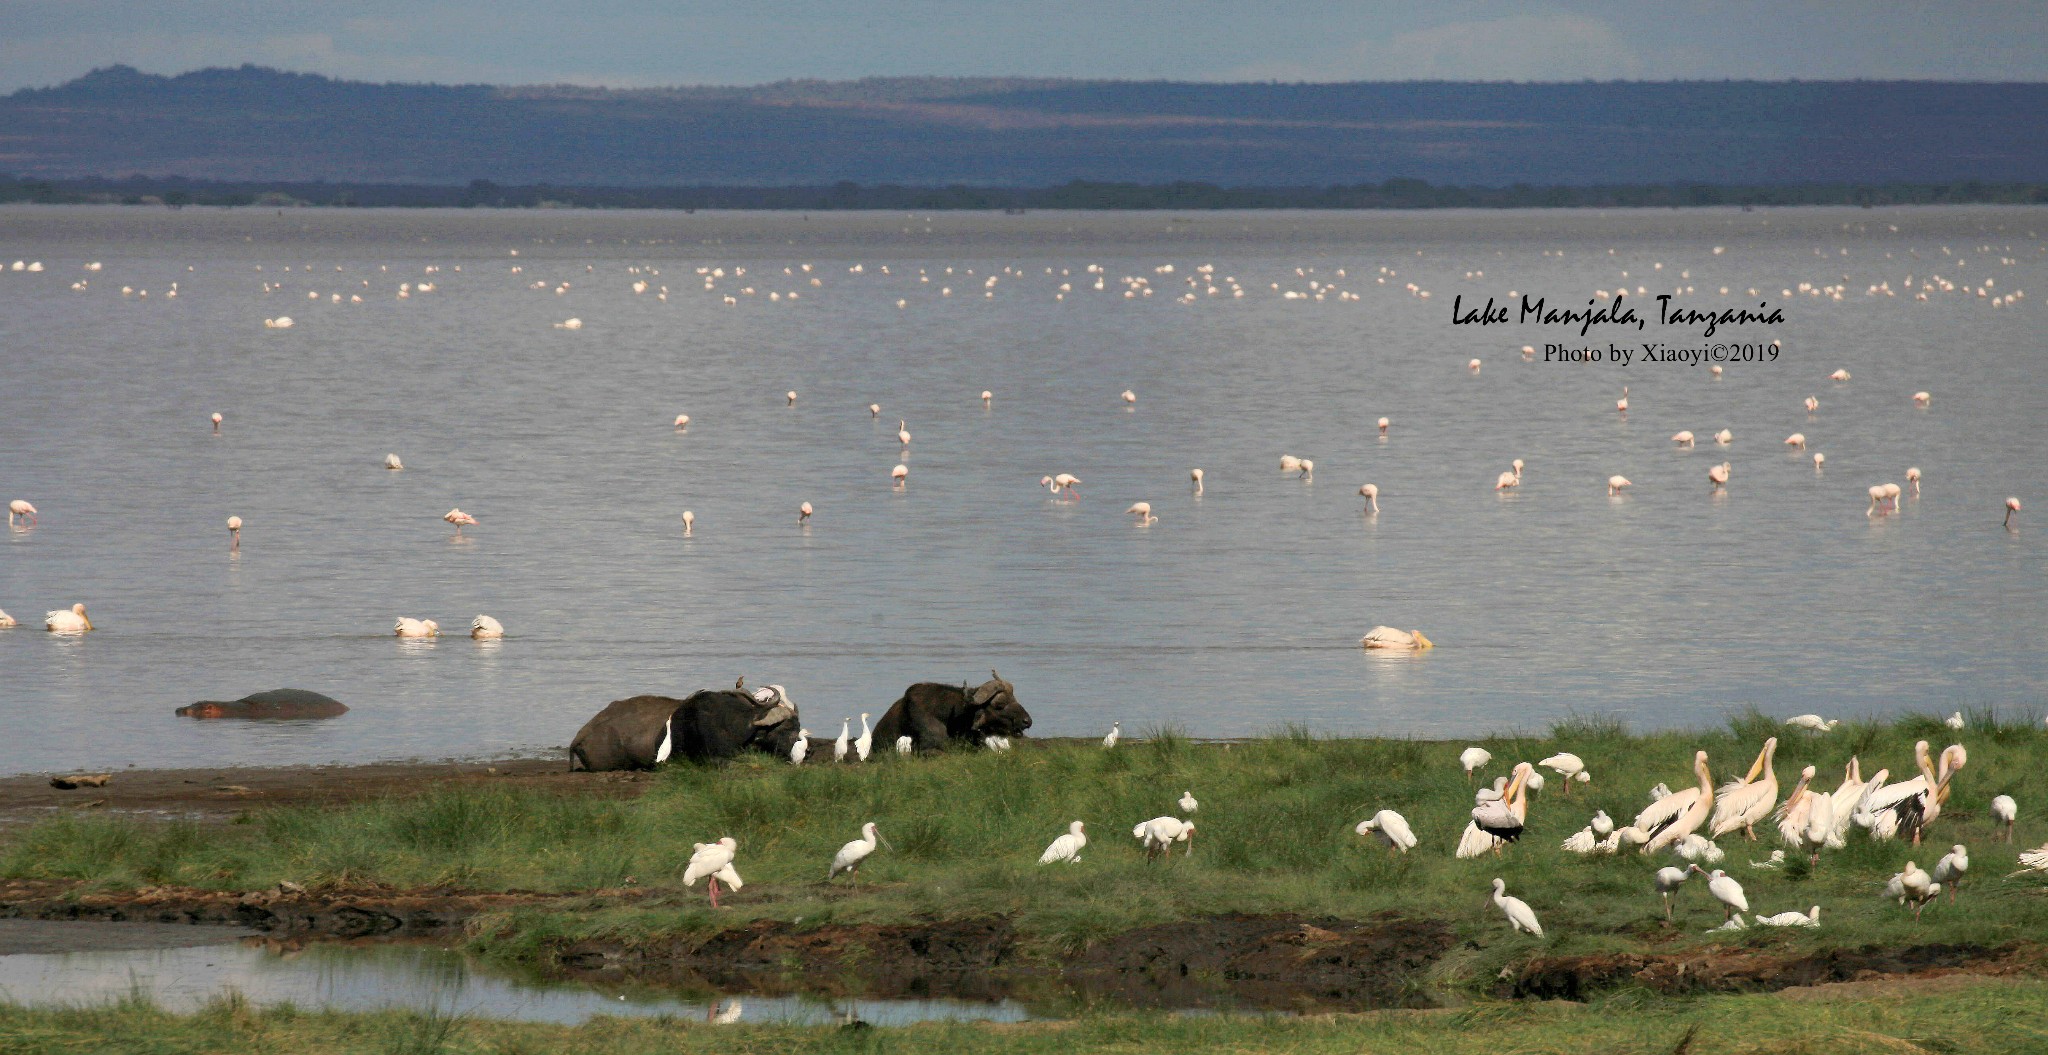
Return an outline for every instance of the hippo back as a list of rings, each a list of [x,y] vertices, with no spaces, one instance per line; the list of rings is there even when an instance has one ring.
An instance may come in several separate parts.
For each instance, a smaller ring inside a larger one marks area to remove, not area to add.
[[[349,708],[333,698],[308,690],[284,688],[255,693],[235,701],[203,701],[177,709],[176,715],[203,719],[232,718],[259,720],[287,720],[332,718],[345,714]]]

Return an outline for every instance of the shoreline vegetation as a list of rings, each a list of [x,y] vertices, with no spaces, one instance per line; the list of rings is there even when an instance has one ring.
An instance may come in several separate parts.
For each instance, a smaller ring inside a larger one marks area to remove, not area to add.
[[[775,186],[667,186],[621,187],[499,183],[477,179],[465,185],[304,181],[218,181],[165,176],[47,179],[0,175],[0,204],[119,205],[170,207],[464,208],[839,211],[976,211],[1313,210],[1745,208],[1809,206],[2048,205],[2048,182],[1838,183],[1743,185],[1684,183],[1596,186],[1437,186],[1418,179],[1313,187],[1224,186],[1205,182],[1140,183],[1077,181],[1046,187],[934,186],[852,183]]]

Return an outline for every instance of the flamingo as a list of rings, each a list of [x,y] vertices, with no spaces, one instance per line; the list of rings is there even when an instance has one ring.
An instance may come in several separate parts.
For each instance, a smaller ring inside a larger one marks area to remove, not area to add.
[[[48,631],[65,634],[81,634],[95,629],[86,612],[84,603],[76,603],[68,610],[47,611],[45,625]]]
[[[1061,473],[1051,478],[1051,483],[1055,492],[1063,492],[1071,496],[1078,496],[1076,485],[1084,481],[1070,473]]]
[[[1779,741],[1773,737],[1767,739],[1761,752],[1744,778],[1724,785],[1718,791],[1710,827],[1711,837],[1718,837],[1740,828],[1749,840],[1755,841],[1753,826],[1769,814],[1776,803],[1779,785],[1771,764]]]
[[[1375,514],[1378,512],[1377,498],[1379,491],[1376,485],[1369,483],[1361,486],[1358,492],[1360,496],[1365,498],[1368,503],[1367,512]]]
[[[1666,866],[1659,869],[1653,877],[1653,887],[1661,896],[1667,919],[1673,918],[1671,899],[1689,876],[1689,871],[1673,866]]]
[[[240,532],[243,522],[239,516],[228,516],[226,525],[231,535],[231,550],[239,550]]]
[[[1505,893],[1506,885],[1503,879],[1496,877],[1493,881],[1492,901],[1502,909],[1514,931],[1529,933],[1538,938],[1543,936],[1542,928],[1533,910],[1522,900]]]
[[[1697,787],[1671,793],[1658,799],[1636,816],[1631,826],[1641,830],[1651,837],[1643,844],[1642,853],[1653,853],[1692,833],[1706,822],[1712,810],[1714,794],[1706,751],[1695,752],[1694,771],[1698,779]]]
[[[1300,463],[1301,469],[1301,479],[1307,480],[1312,479],[1314,468],[1314,460],[1303,458]]]
[[[214,412],[210,416],[213,434],[219,434],[221,430],[221,425],[223,421],[223,415],[218,412]]]
[[[1377,427],[1379,432],[1384,434],[1388,431],[1390,424],[1389,418],[1383,416],[1377,419]]]
[[[2002,794],[1993,798],[1990,805],[1990,811],[1995,824],[2004,826],[2003,840],[2011,843],[2018,811],[2016,802],[2011,796]]]
[[[1680,446],[1687,447],[1695,446],[1696,441],[1694,433],[1689,430],[1683,430],[1672,435],[1672,442]]]
[[[842,722],[842,730],[834,744],[834,762],[843,762],[848,752],[851,718],[844,718]]]
[[[675,417],[673,427],[678,430],[685,430],[690,422],[691,418],[688,414],[680,414]]]
[[[986,408],[991,405],[993,396],[991,390],[983,390],[980,395],[981,400]]]
[[[695,517],[693,512],[689,510],[684,510],[681,518],[685,528],[685,535],[689,536],[693,535],[694,523]]]
[[[1127,389],[1120,394],[1121,401],[1127,405],[1135,405],[1137,398],[1133,391]]]
[[[1199,468],[1190,469],[1190,477],[1195,492],[1198,496],[1202,494],[1204,489],[1204,471]]]
[[[1886,493],[1883,485],[1874,485],[1868,488],[1867,494],[1871,502],[1865,513],[1867,517],[1873,516],[1882,511],[1882,506],[1886,498]]]
[[[1371,650],[1389,649],[1394,650],[1412,650],[1419,651],[1433,648],[1433,644],[1420,630],[1404,631],[1383,625],[1372,628],[1360,641],[1362,647]]]
[[[1731,919],[1749,910],[1745,894],[1739,882],[1728,876],[1725,871],[1718,869],[1709,872],[1695,864],[1688,866],[1689,871],[1697,872],[1708,877],[1708,890],[1723,905],[1726,916]]]
[[[1815,396],[1808,396],[1804,401],[1805,408],[1809,414],[1816,412],[1820,403]]]
[[[793,406],[797,400],[798,396],[796,391],[791,390],[785,393],[786,399],[786,406]]]
[[[1482,359],[1474,358],[1468,361],[1467,367],[1470,371],[1475,374],[1479,373],[1482,368]]]
[[[383,463],[386,470],[403,470],[404,466],[399,456],[395,453],[387,453]]]
[[[1911,487],[1913,492],[1916,496],[1920,494],[1920,489],[1921,471],[1916,467],[1910,467],[1906,470],[1905,477]]]
[[[719,884],[724,881],[732,890],[739,890],[743,884],[732,866],[736,851],[736,840],[728,836],[711,843],[693,843],[693,852],[683,878],[686,887],[693,887],[698,878],[709,878],[708,888],[712,909],[718,909]]]
[[[1801,449],[1803,450],[1806,446],[1806,438],[1803,433],[1799,433],[1795,432],[1786,438],[1784,442],[1786,446]]]
[[[1627,386],[1624,386],[1623,395],[1616,403],[1616,408],[1619,413],[1626,414],[1629,408],[1629,390]]]
[[[1468,784],[1471,782],[1474,772],[1488,764],[1492,758],[1492,754],[1483,748],[1473,746],[1463,750],[1458,759],[1468,778]]]
[[[911,441],[911,434],[907,429],[907,421],[899,419],[899,429],[897,436],[901,445],[907,447]]]
[[[1041,856],[1038,863],[1042,865],[1059,862],[1070,863],[1079,863],[1081,851],[1087,844],[1083,821],[1075,820],[1070,823],[1067,834],[1057,837],[1046,849]]]
[[[1917,406],[1924,407],[1928,406],[1931,401],[1931,394],[1926,391],[1920,391],[1913,394],[1912,399]]]
[[[1615,475],[1609,477],[1607,482],[1608,492],[1610,496],[1618,495],[1621,490],[1632,486],[1632,482],[1623,476]]]
[[[852,875],[857,883],[859,866],[875,851],[878,841],[886,846],[886,839],[882,838],[873,822],[868,822],[861,827],[861,838],[845,843],[834,856],[827,876],[828,882],[842,872]]]
[[[813,505],[806,500],[799,505],[799,520],[800,524],[806,522],[814,513]]]
[[[1115,748],[1120,738],[1120,720],[1112,724],[1112,729],[1102,738],[1102,746],[1106,749]]]
[[[2013,516],[2022,510],[2021,501],[2016,497],[2008,497],[2004,502],[2006,513],[2003,526],[2010,527]]]
[[[455,534],[459,537],[464,526],[475,526],[478,522],[475,517],[456,508],[443,515],[442,519],[455,526]]]
[[[1140,501],[1132,504],[1126,511],[1127,514],[1136,515],[1139,524],[1148,524],[1158,521],[1152,514],[1149,502]]]
[[[1374,834],[1385,843],[1393,853],[1404,854],[1417,846],[1418,842],[1405,818],[1393,810],[1380,810],[1366,820],[1359,822],[1355,829],[1358,835]]]
[[[1969,868],[1968,850],[1964,844],[1953,844],[1950,853],[1942,857],[1930,874],[1932,879],[1947,889],[1951,903],[1955,900],[1960,881]]]
[[[433,620],[422,620],[409,617],[398,617],[395,626],[395,636],[406,638],[422,638],[439,636],[438,624]]]
[[[907,477],[908,470],[906,465],[899,463],[893,467],[890,474],[892,479],[897,487],[902,487]]]
[[[36,507],[28,501],[21,499],[16,499],[9,502],[9,526],[13,527],[17,518],[26,518],[28,524],[32,526],[37,523],[38,515]],[[2016,499],[2011,501],[2016,504]]]
[[[1732,444],[1733,435],[1731,430],[1724,428],[1715,434],[1714,438],[1717,444],[1724,446]]]
[[[864,762],[868,759],[872,748],[873,738],[872,731],[868,724],[869,712],[862,712],[859,717],[863,724],[863,733],[853,742],[857,761]]]
[[[871,403],[868,408],[871,413],[871,417],[878,417],[881,409],[878,404]]]
[[[1829,375],[1829,379],[1838,382],[1845,382],[1851,379],[1850,373],[1845,369],[1838,369]]]
[[[1133,829],[1133,837],[1142,841],[1148,862],[1161,854],[1170,857],[1172,842],[1184,842],[1188,844],[1185,856],[1192,856],[1192,842],[1195,832],[1195,823],[1168,816],[1161,816],[1138,824]]]
[[[789,760],[792,765],[802,765],[810,750],[808,745],[810,734],[808,728],[800,728],[795,741],[792,745],[789,752]]]
[[[1816,473],[1823,471],[1825,460],[1824,453],[1817,452],[1813,454],[1813,462]]]
[[[1296,472],[1300,471],[1302,467],[1302,459],[1288,454],[1283,454],[1280,459],[1280,469],[1283,473]]]
[[[1514,472],[1503,472],[1498,476],[1495,488],[1496,491],[1517,487],[1520,481]]]
[[[498,620],[488,615],[478,614],[472,622],[469,635],[474,639],[499,639],[505,636],[504,628]]]

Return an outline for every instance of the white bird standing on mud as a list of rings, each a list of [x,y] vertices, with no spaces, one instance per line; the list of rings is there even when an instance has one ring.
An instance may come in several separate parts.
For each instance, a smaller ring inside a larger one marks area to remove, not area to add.
[[[1161,816],[1138,824],[1132,829],[1133,837],[1142,841],[1148,861],[1163,853],[1170,857],[1171,843],[1178,842],[1187,842],[1186,856],[1192,856],[1192,840],[1195,833],[1195,823],[1168,816]]]
[[[1087,838],[1084,831],[1084,823],[1080,820],[1071,821],[1067,834],[1057,837],[1046,849],[1039,860],[1040,865],[1059,862],[1072,863],[1079,863],[1081,850],[1087,845]]]
[[[736,849],[736,840],[728,836],[711,843],[693,843],[693,853],[682,879],[686,887],[692,887],[699,878],[709,878],[708,888],[711,904],[714,909],[719,907],[719,890],[721,881],[735,891],[744,885],[733,866]]]
[[[1418,845],[1418,841],[1405,818],[1397,812],[1390,810],[1380,810],[1366,820],[1359,822],[1355,829],[1358,835],[1374,834],[1389,847],[1391,851],[1404,854]]]
[[[1725,912],[1730,919],[1750,910],[1744,892],[1739,882],[1727,875],[1725,871],[1718,869],[1708,872],[1694,864],[1689,866],[1690,871],[1697,872],[1708,877],[1708,889],[1713,896],[1723,904]]]
[[[1504,912],[1514,932],[1527,932],[1540,939],[1543,935],[1543,930],[1534,912],[1526,902],[1505,893],[1506,885],[1504,879],[1496,877],[1493,881],[1492,901]]]
[[[844,718],[842,722],[842,730],[834,744],[834,762],[843,762],[848,752],[851,718]]]
[[[1118,722],[1113,722],[1112,728],[1105,736],[1102,741],[1103,748],[1114,748],[1117,744],[1120,738],[1120,721]]]
[[[867,761],[872,747],[873,737],[872,731],[868,723],[869,712],[862,712],[859,717],[863,724],[863,733],[855,740],[854,745],[857,761],[862,762]]]
[[[864,860],[874,852],[878,841],[886,843],[880,836],[876,826],[873,822],[867,822],[861,829],[862,837],[844,844],[834,856],[828,876],[828,881],[843,872],[853,875],[857,882],[857,872]]]

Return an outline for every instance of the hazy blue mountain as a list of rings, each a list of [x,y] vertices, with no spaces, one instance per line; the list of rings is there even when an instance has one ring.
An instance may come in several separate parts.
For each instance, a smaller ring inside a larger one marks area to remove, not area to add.
[[[1411,178],[1452,185],[2023,181],[2048,179],[2048,84],[1904,82],[1706,82],[1229,84],[1008,79],[892,78],[844,82],[793,81],[747,88],[603,89],[367,84],[246,66],[160,77],[117,65],[60,86],[0,96],[0,171],[27,177],[174,175],[217,180],[311,180],[460,184],[473,180],[596,186],[859,184],[1045,186],[1079,180],[1142,182],[1201,181],[1228,186],[1319,186]]]

